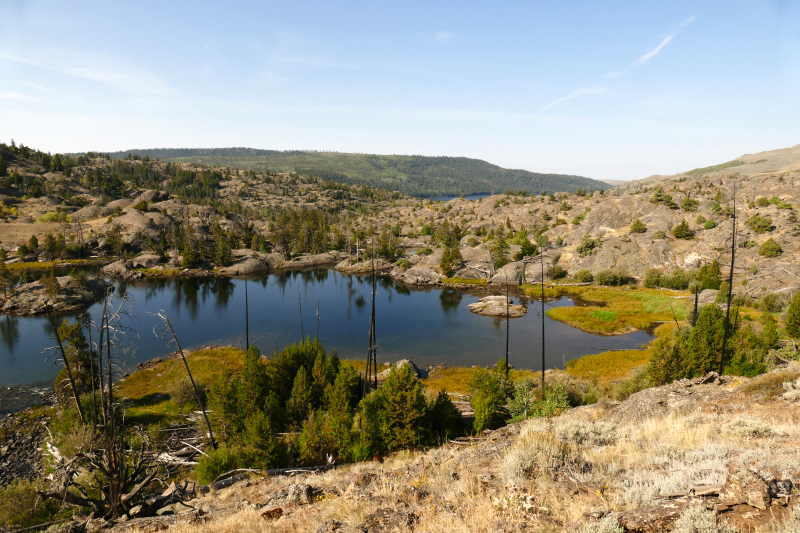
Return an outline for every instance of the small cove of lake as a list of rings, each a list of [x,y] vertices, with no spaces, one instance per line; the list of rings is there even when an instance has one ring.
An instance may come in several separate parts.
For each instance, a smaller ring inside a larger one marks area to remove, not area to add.
[[[371,282],[370,278],[344,275],[328,268],[300,271],[277,271],[261,275],[247,282],[250,343],[257,345],[265,355],[301,339],[300,306],[302,302],[303,328],[306,336],[315,336],[317,328],[317,307],[319,303],[319,336],[326,350],[336,350],[340,358],[365,358],[369,327]],[[506,320],[474,315],[467,306],[482,297],[449,289],[411,289],[396,284],[386,276],[378,279],[376,322],[379,362],[409,358],[419,366],[442,363],[452,366],[490,365],[505,356]],[[245,283],[243,279],[213,278],[163,279],[153,278],[135,282],[115,282],[118,299],[120,291],[128,291],[134,304],[131,314],[135,317],[125,323],[138,332],[137,350],[123,362],[128,370],[138,363],[167,355],[158,325],[157,311],[166,310],[184,349],[212,345],[245,346]],[[55,343],[46,317],[0,317],[0,386],[51,384],[59,369],[46,360],[43,351]],[[609,349],[632,349],[647,343],[652,335],[644,331],[613,337],[589,334],[546,317],[546,368],[563,367],[565,362],[576,357]],[[541,369],[541,302],[511,294],[512,298],[527,306],[529,311],[524,317],[510,320],[509,361],[516,368]],[[103,306],[99,302],[85,311],[93,320],[99,321]],[[545,302],[546,308],[575,305],[568,298]],[[74,319],[77,314],[64,316]]]

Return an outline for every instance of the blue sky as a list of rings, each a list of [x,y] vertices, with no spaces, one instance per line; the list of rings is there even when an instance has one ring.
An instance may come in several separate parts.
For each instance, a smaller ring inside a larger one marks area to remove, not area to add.
[[[690,1],[364,2],[112,2],[3,0],[0,4],[0,141],[12,140],[52,152],[163,147],[245,146],[270,149],[307,149],[352,152],[469,156],[512,168],[579,174],[599,179],[638,179],[654,173],[666,174],[726,161],[742,154],[800,144],[800,1]]]

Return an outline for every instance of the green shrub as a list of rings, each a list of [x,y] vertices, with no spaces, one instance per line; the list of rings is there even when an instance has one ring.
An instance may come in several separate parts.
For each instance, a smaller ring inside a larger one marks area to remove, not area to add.
[[[501,419],[498,410],[514,389],[506,378],[504,373],[493,370],[488,372],[484,369],[478,368],[474,370],[472,379],[469,383],[470,401],[475,413],[473,428],[475,432],[479,433],[485,429],[494,425]]]
[[[756,205],[760,207],[766,207],[770,205],[770,203],[768,199],[764,197],[759,197],[756,202]]]
[[[583,283],[587,283],[592,282],[594,278],[591,272],[587,269],[580,269],[576,274],[576,278],[579,282]]]
[[[43,502],[37,494],[37,490],[46,490],[41,482],[20,479],[12,482],[0,489],[0,528],[9,531],[25,528],[55,520],[60,510],[60,505],[57,499],[49,499]],[[71,516],[71,511],[66,511],[61,514],[68,512]]]
[[[404,271],[407,270],[411,267],[411,263],[406,259],[399,259],[395,264]]]
[[[580,257],[585,257],[593,254],[600,248],[601,244],[599,240],[591,238],[589,235],[584,235],[580,243],[577,248]]]
[[[721,269],[718,260],[715,259],[710,265],[704,265],[702,266],[698,275],[698,289],[701,291],[707,289],[712,289],[716,290],[720,288],[721,280]]]
[[[654,190],[654,194],[650,197],[649,202],[657,204],[661,204],[672,209],[676,209],[678,208],[677,204],[673,201],[672,196],[668,194],[664,191],[663,187],[659,186]]]
[[[765,233],[774,229],[771,218],[767,217],[762,217],[758,215],[753,215],[747,222],[746,224],[750,229],[756,233],[761,234]]]
[[[717,226],[714,220],[708,219],[710,220],[706,220],[703,226],[705,230],[708,230],[713,229]]]
[[[199,483],[204,484],[209,484],[222,474],[241,467],[239,454],[234,450],[229,449],[226,445],[222,444],[216,450],[211,449],[201,456],[195,469],[195,474]]]
[[[440,390],[428,407],[429,425],[431,429],[431,436],[434,444],[438,444],[452,438],[458,434],[462,418],[460,412],[455,406],[449,396],[444,390]]]
[[[687,345],[687,365],[691,376],[703,375],[712,370],[720,370],[718,361],[722,353],[722,343],[725,326],[725,318],[723,312],[717,305],[712,304],[705,306],[700,310],[696,324],[688,338]]]
[[[685,211],[690,212],[696,212],[699,205],[699,203],[697,200],[687,197],[682,200],[681,206]]]
[[[432,249],[429,247],[425,247],[425,248],[419,251],[418,254],[428,256],[433,254],[434,253]]]
[[[688,240],[692,239],[694,236],[694,232],[690,228],[687,222],[682,219],[680,224],[674,227],[672,231],[673,236],[679,239]]]
[[[786,334],[795,339],[800,338],[800,292],[797,292],[792,301],[787,312],[785,326]]]
[[[759,247],[758,254],[765,257],[770,258],[776,257],[782,254],[782,247],[776,242],[771,238],[766,241]]]
[[[630,228],[630,232],[633,233],[643,233],[647,231],[646,225],[639,219],[637,219],[631,224]]]
[[[605,269],[598,272],[594,275],[594,279],[599,285],[610,286],[619,286],[627,284],[629,282],[630,278],[627,272],[620,270],[616,271]]]
[[[654,233],[654,238],[658,239],[662,239],[666,238],[666,233],[663,231],[658,231]]]
[[[571,407],[565,385],[561,381],[545,388],[545,399],[541,398],[540,380],[536,378],[523,379],[515,385],[513,397],[509,402],[509,412],[511,416],[511,422],[516,422],[530,418],[547,418],[560,415]]]
[[[700,225],[704,224],[707,220],[703,215],[698,215],[695,221],[696,223],[696,224]]]
[[[554,265],[547,270],[547,275],[552,279],[561,279],[567,276],[567,272],[564,268],[559,265]]]

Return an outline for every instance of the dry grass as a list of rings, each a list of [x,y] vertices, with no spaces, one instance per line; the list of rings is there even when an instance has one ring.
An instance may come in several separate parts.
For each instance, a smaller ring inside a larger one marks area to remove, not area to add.
[[[499,453],[488,440],[471,446],[453,446],[422,452],[400,452],[387,457],[384,463],[360,463],[319,475],[254,481],[251,487],[226,489],[206,498],[238,505],[236,513],[203,523],[175,524],[170,532],[241,531],[313,531],[326,520],[335,518],[352,530],[377,509],[386,507],[414,512],[419,520],[414,531],[558,531],[566,529],[599,533],[618,533],[614,520],[593,522],[585,513],[602,509],[623,511],[652,503],[662,494],[683,492],[697,484],[723,484],[732,465],[768,464],[774,468],[796,469],[800,461],[800,450],[795,444],[800,435],[800,407],[786,408],[784,400],[775,399],[744,412],[736,409],[705,415],[700,406],[692,414],[656,416],[646,420],[610,422],[606,418],[614,414],[614,406],[582,408],[552,419],[534,419],[522,423],[518,436],[499,437]],[[263,502],[267,495],[290,483],[307,483],[325,495],[310,505],[284,507],[284,517],[268,523],[249,504]],[[704,513],[690,509],[675,526],[682,532],[709,523]],[[344,491],[356,474],[370,472],[376,478],[360,492]],[[790,529],[800,523],[799,516],[785,525]],[[731,388],[733,399],[743,387],[739,384]]]

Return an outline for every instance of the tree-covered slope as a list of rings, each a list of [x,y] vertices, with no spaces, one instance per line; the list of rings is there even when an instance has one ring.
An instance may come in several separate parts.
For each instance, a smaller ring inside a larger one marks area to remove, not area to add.
[[[247,148],[216,148],[212,149],[146,149],[112,153],[112,157],[123,158],[129,153],[166,161],[202,163],[208,165],[236,167],[242,169],[265,170],[309,174],[328,180],[354,184],[364,184],[417,196],[442,196],[499,193],[509,190],[525,190],[529,192],[556,191],[573,192],[578,189],[601,190],[611,188],[608,184],[580,176],[536,173],[523,170],[505,169],[482,160],[459,157],[443,157],[359,154],[329,152],[260,150]]]

